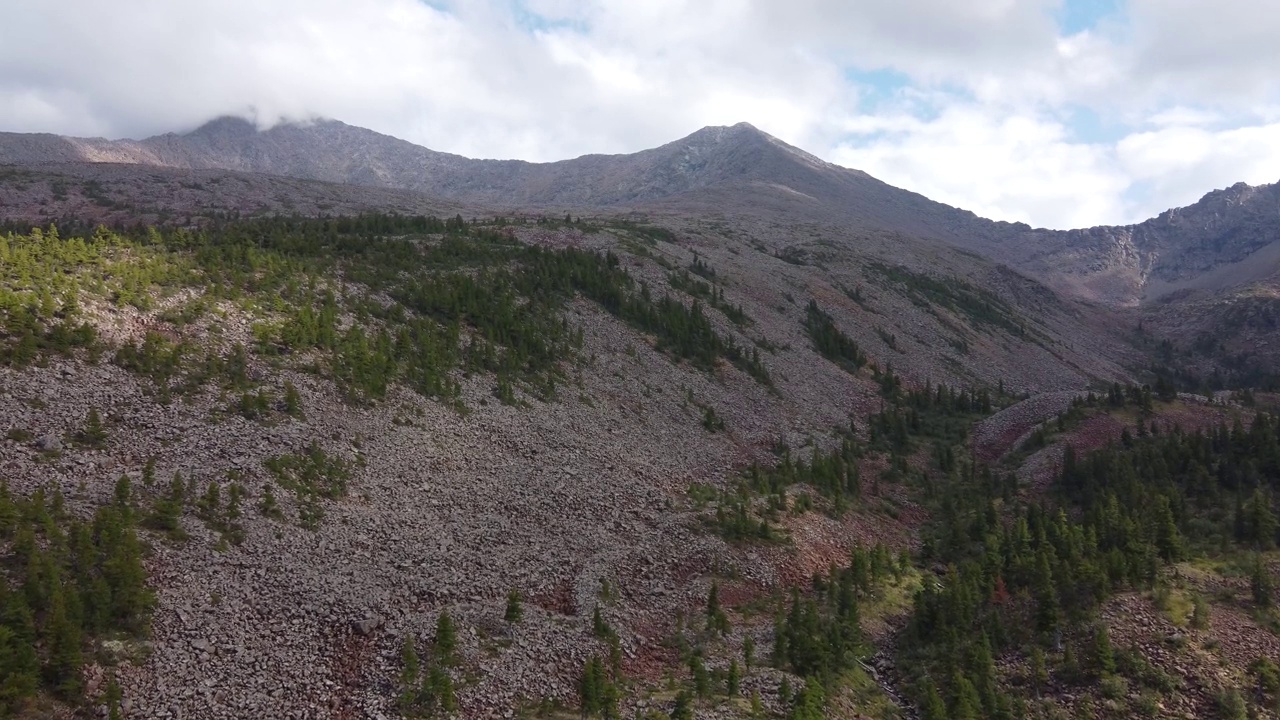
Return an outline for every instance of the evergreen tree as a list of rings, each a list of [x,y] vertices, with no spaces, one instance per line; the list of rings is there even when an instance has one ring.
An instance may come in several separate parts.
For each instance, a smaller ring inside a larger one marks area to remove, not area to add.
[[[719,589],[718,582],[713,581],[708,596],[706,605],[707,629],[721,635],[726,635],[730,630],[728,618],[719,601]]]
[[[76,441],[87,447],[98,448],[104,446],[108,438],[108,434],[96,407],[91,407],[88,412],[84,426],[76,435]]]
[[[449,614],[446,609],[439,614],[437,621],[433,645],[433,656],[436,664],[445,667],[449,667],[457,663],[456,650],[456,630]]]
[[[1037,698],[1048,687],[1049,678],[1046,663],[1045,654],[1038,644],[1032,647],[1031,656],[1031,679]]]
[[[1275,589],[1274,581],[1260,555],[1254,559],[1251,575],[1251,595],[1256,606],[1263,608],[1270,608],[1274,601]]]
[[[109,676],[107,687],[104,694],[103,700],[108,709],[108,720],[122,720],[121,707],[122,692],[114,673]]]
[[[672,720],[693,720],[693,700],[689,693],[685,690],[681,690],[675,695],[673,708],[670,716]]]
[[[1104,678],[1112,677],[1117,669],[1106,625],[1099,625],[1095,633],[1093,657],[1095,670],[1099,677]]]
[[[731,696],[738,696],[741,679],[741,671],[736,659],[731,661],[728,671],[726,680],[727,694]]]
[[[39,665],[33,644],[5,624],[7,617],[0,621],[0,715],[16,712],[23,700],[35,694],[38,684]]]
[[[921,716],[922,720],[948,720],[948,711],[946,705],[934,684],[926,681],[924,695],[920,705]]]
[[[263,491],[263,495],[258,505],[258,511],[264,516],[276,520],[280,520],[283,516],[283,512],[279,506],[274,494],[272,487],[272,483],[268,482],[265,486]]]
[[[796,693],[790,716],[791,720],[825,720],[826,716],[825,709],[825,694],[822,685],[816,676],[812,676],[806,679],[804,686]]]
[[[522,598],[519,590],[514,588],[508,592],[506,608],[504,615],[504,620],[508,623],[512,624],[520,622],[523,616],[522,602]]]
[[[688,663],[695,694],[700,697],[708,697],[711,693],[711,686],[710,677],[703,658],[698,654],[691,655]]]
[[[433,663],[426,674],[420,694],[422,710],[429,716],[451,713],[456,709],[456,698],[452,679],[447,670],[438,663]]]
[[[949,709],[949,717],[953,720],[980,720],[984,717],[981,698],[973,684],[963,673],[957,670],[954,676],[952,684],[952,697]]]
[[[82,663],[81,647],[82,637],[80,628],[73,618],[68,606],[68,599],[63,592],[61,583],[55,580],[55,585],[50,597],[50,609],[45,632],[49,648],[48,652],[49,658],[45,667],[46,680],[65,699],[72,699],[79,693],[81,684],[80,676]]]
[[[606,681],[602,664],[598,657],[593,657],[588,660],[583,669],[579,684],[581,714],[584,718],[600,714],[604,706]]]
[[[1257,488],[1246,505],[1245,512],[1245,520],[1247,531],[1247,539],[1256,547],[1263,550],[1268,550],[1275,546],[1277,534],[1277,518],[1271,507],[1270,497],[1261,488]]]
[[[401,689],[399,700],[400,708],[406,711],[413,707],[418,699],[419,687],[420,662],[412,635],[406,634],[402,642],[400,683]]]
[[[284,384],[284,396],[283,400],[285,412],[290,415],[298,419],[305,419],[304,413],[302,409],[302,403],[300,394],[295,385],[290,381],[286,380]]]
[[[1156,547],[1163,561],[1171,563],[1180,560],[1182,556],[1182,539],[1173,515],[1169,500],[1166,496],[1160,495],[1155,498],[1153,514],[1154,532]]]
[[[179,521],[185,503],[186,491],[181,474],[175,471],[168,493],[156,499],[153,505],[152,513],[148,518],[147,523],[150,527],[168,534],[175,539],[180,539],[185,536],[181,529]]]

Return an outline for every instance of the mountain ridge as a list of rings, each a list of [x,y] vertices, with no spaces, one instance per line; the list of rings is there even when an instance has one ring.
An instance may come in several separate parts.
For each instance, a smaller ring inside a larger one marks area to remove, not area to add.
[[[617,208],[752,214],[762,207],[797,213],[820,224],[866,230],[899,232],[945,243],[997,260],[1074,296],[1118,306],[1136,306],[1185,289],[1216,292],[1269,276],[1255,271],[1246,277],[1223,270],[1263,251],[1280,238],[1280,185],[1249,186],[1243,183],[1207,192],[1198,202],[1131,225],[1056,230],[988,219],[879,180],[862,171],[834,165],[743,122],[730,126],[707,126],[671,143],[629,154],[592,154],[546,163],[507,159],[474,159],[442,152],[330,118],[279,124],[265,130],[242,118],[224,115],[186,133],[169,133],[140,140],[112,140],[41,135],[0,134],[0,163],[111,162],[188,169],[236,171],[410,191],[450,201],[496,207],[570,211]]]

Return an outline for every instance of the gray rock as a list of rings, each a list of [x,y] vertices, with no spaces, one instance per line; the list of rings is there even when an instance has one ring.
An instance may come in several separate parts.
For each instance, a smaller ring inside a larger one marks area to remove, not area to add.
[[[57,452],[62,450],[63,446],[61,440],[56,435],[46,434],[37,439],[35,445],[37,449],[43,452]]]
[[[354,630],[361,635],[369,635],[376,629],[382,625],[383,621],[381,617],[374,615],[353,623]]]

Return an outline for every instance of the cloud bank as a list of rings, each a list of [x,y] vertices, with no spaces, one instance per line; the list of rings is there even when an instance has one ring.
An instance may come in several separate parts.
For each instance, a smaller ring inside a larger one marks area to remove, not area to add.
[[[1280,7],[1271,0],[882,0],[649,0],[640,3],[617,0],[219,0],[32,3],[0,0],[0,130],[128,137],[187,130],[221,114],[239,114],[268,125],[283,118],[333,117],[441,150],[472,156],[552,160],[595,152],[631,152],[675,139],[703,126],[745,121],[822,157],[989,217],[1060,228],[1136,221],[1236,182],[1265,183],[1280,180],[1280,24]]]

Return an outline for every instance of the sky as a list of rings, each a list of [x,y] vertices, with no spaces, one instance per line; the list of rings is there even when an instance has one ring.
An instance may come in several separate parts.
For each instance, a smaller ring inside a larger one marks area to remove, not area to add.
[[[1256,184],[1280,181],[1280,8],[1278,0],[228,0],[0,0],[0,130],[133,138],[191,129],[221,114],[248,116],[263,126],[315,117],[339,119],[436,149],[471,156],[548,161],[592,153],[632,152],[675,140],[704,126],[747,122],[822,158],[987,217],[1057,228],[1136,222],[1240,181]]]

